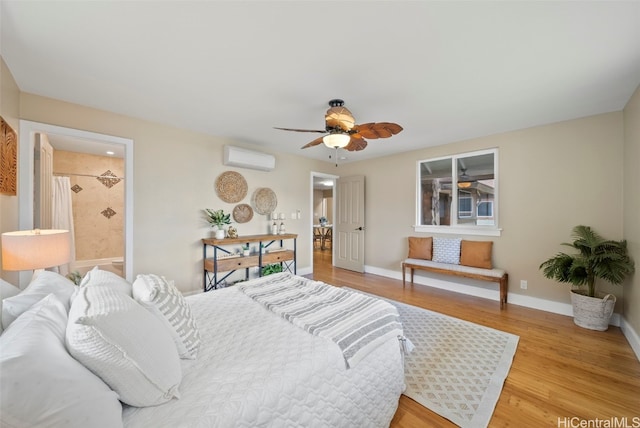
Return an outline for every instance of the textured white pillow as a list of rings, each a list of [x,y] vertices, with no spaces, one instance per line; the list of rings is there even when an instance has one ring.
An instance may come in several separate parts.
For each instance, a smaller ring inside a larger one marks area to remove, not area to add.
[[[179,290],[174,285],[173,281],[169,282],[163,277],[152,274],[142,274],[137,276],[132,286],[134,299],[161,320],[171,334],[181,358],[195,359],[200,345],[200,335],[190,307]]]
[[[0,278],[0,334],[3,330],[2,322],[1,320],[2,306],[2,302],[5,298],[9,298],[19,294],[21,290],[19,288]]]
[[[160,320],[130,297],[111,287],[89,287],[80,288],[71,306],[66,334],[66,343],[71,355],[96,374],[119,395],[120,400],[130,405],[140,407],[161,404],[179,396],[178,387],[182,378],[179,355],[170,334]]]
[[[109,271],[101,270],[96,266],[85,275],[80,284],[80,287],[91,286],[106,286],[111,287],[128,295],[128,296],[132,296],[132,285],[127,281],[125,279],[114,273]]]
[[[2,306],[2,323],[4,330],[19,316],[33,305],[51,293],[55,294],[63,304],[68,312],[70,304],[70,298],[76,288],[72,281],[55,272],[49,271],[41,271],[22,292],[12,297],[3,299]]]
[[[51,294],[36,303],[13,322],[0,338],[0,426],[23,427],[70,427],[74,428],[97,427],[103,428],[122,427],[122,408],[115,392],[68,353],[64,344],[65,329],[67,324],[67,313],[63,305],[55,295]]]
[[[433,237],[433,254],[432,261],[436,262],[454,264],[459,264],[460,260],[460,256],[461,238],[449,238]]]

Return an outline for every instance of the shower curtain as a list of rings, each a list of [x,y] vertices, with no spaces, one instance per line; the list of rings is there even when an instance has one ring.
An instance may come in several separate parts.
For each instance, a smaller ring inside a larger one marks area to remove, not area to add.
[[[70,178],[67,177],[53,176],[52,207],[52,229],[58,229],[69,230],[71,239],[71,263],[75,262],[75,239],[73,218],[71,190]],[[69,264],[59,266],[59,274],[66,275],[70,272]]]

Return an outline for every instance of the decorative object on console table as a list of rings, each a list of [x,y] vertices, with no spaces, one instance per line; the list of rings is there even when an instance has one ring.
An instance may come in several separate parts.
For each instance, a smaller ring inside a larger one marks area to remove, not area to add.
[[[227,278],[237,270],[245,269],[245,279],[249,279],[250,268],[258,267],[258,275],[262,276],[262,267],[271,264],[277,264],[281,266],[283,271],[287,271],[296,274],[297,234],[284,233],[284,235],[274,234],[266,234],[242,236],[237,238],[215,239],[216,238],[203,239],[203,265],[204,269],[203,278],[203,290],[208,291],[219,288],[225,283]],[[239,257],[226,248],[230,245],[242,245],[244,251],[252,242],[258,244],[258,251],[247,256]],[[285,240],[293,240],[293,249],[282,248]],[[213,249],[213,257],[208,256],[209,249]],[[277,241],[279,245],[271,247]],[[275,247],[276,251],[269,251]]]
[[[247,243],[242,246],[243,256],[250,256],[250,247],[249,243]]]
[[[539,268],[543,270],[543,275],[550,279],[554,279],[562,283],[569,283],[579,288],[570,290],[575,324],[588,329],[603,331],[607,330],[616,300],[612,294],[597,293],[595,285],[596,279],[603,279],[615,285],[620,285],[628,275],[634,272],[634,263],[628,254],[626,240],[617,241],[604,239],[588,226],[579,225],[574,227],[572,231],[573,242],[561,244],[578,250],[577,254],[570,255],[561,252],[541,264]],[[580,289],[583,285],[587,285],[587,290]]]
[[[224,225],[230,225],[230,214],[225,214],[221,208],[220,210],[204,209],[205,215],[207,220],[212,227],[216,225],[217,229],[215,233],[216,239],[224,239],[225,236]]]

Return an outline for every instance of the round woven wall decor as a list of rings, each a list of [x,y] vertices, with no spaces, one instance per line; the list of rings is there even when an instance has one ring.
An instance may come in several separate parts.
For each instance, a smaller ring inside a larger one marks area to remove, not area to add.
[[[275,209],[277,205],[277,198],[275,193],[269,188],[259,188],[254,191],[252,198],[252,203],[254,210],[260,214],[264,215],[272,213]]]
[[[247,194],[248,187],[245,178],[239,173],[232,171],[226,171],[218,176],[215,183],[216,194],[225,202],[230,203],[235,203],[241,201]]]
[[[250,205],[246,204],[239,204],[234,207],[233,212],[233,216],[234,220],[238,223],[245,223],[251,220],[253,216],[253,210]]]

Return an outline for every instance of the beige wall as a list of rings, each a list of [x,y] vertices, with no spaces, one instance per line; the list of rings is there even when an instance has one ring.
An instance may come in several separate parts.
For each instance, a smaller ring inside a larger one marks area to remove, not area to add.
[[[288,213],[300,209],[302,220],[285,220],[287,232],[298,233],[298,270],[311,265],[311,212],[310,171],[331,171],[331,164],[273,152],[276,157],[275,171],[267,172],[222,166],[223,144],[241,145],[236,142],[80,106],[29,94],[21,93],[20,114],[22,119],[134,139],[134,233],[133,242],[134,275],[141,273],[156,273],[175,280],[177,286],[184,292],[201,290],[202,284],[202,238],[210,236],[211,230],[203,218],[201,209],[208,208],[223,209],[230,213],[235,205],[222,202],[216,194],[214,184],[218,174],[228,170],[236,170],[244,176],[248,184],[248,194],[240,203],[250,203],[252,193],[259,187],[270,187],[278,197],[277,212]],[[236,224],[239,234],[267,233],[269,223],[266,216],[255,214],[250,223]]]
[[[77,191],[71,191],[72,207],[73,211],[76,261],[120,257],[124,257],[124,223],[125,213],[124,200],[125,196],[124,187],[124,182],[120,177],[125,177],[124,160],[119,158],[64,151],[55,149],[53,159],[53,174],[69,176],[72,189],[77,186]],[[95,177],[100,176],[107,173],[120,178],[116,179],[105,178],[101,181]]]
[[[638,259],[638,214],[637,177],[633,160],[638,158],[638,92],[624,111],[594,116],[415,151],[374,160],[338,165],[276,153],[276,170],[268,172],[229,168],[222,165],[222,144],[235,142],[23,93],[19,101],[20,118],[134,139],[134,273],[154,272],[175,280],[183,292],[201,289],[202,249],[199,240],[211,233],[201,217],[201,208],[222,208],[230,212],[235,204],[224,204],[214,192],[215,178],[224,170],[236,170],[246,177],[249,187],[248,196],[242,201],[247,203],[256,187],[270,186],[278,196],[277,212],[301,211],[303,220],[286,220],[287,231],[300,234],[298,245],[300,269],[310,265],[311,204],[310,171],[324,172],[343,176],[362,174],[366,176],[366,266],[399,274],[399,262],[407,255],[406,236],[415,235],[412,227],[415,223],[416,161],[428,158],[495,147],[499,148],[500,224],[503,230],[501,237],[471,239],[491,239],[495,241],[494,263],[510,273],[510,291],[513,295],[565,304],[569,302],[568,287],[543,278],[538,268],[541,262],[563,248],[559,244],[568,240],[571,228],[578,224],[589,224],[602,234],[613,239],[627,238]],[[630,306],[638,301],[637,278],[626,286],[625,314],[638,332],[638,314]],[[241,234],[266,232],[269,222],[265,216],[255,215],[250,223],[237,225]],[[2,214],[15,217],[16,208],[5,205],[3,199]],[[622,297],[624,288],[604,286],[605,290]],[[528,290],[520,290],[520,279],[528,280]],[[385,144],[382,140],[371,144]],[[623,178],[623,165],[627,172]]]
[[[640,207],[640,176],[638,172],[640,159],[640,85],[624,109],[624,235],[628,242],[629,249],[632,257],[636,263],[636,273],[624,284],[624,305],[623,312],[625,320],[631,325],[636,334],[640,334]]]
[[[506,269],[510,275],[509,292],[532,298],[569,303],[568,287],[544,278],[538,268],[541,262],[562,249],[559,243],[568,241],[572,226],[579,224],[589,225],[610,239],[621,239],[623,235],[622,218],[622,182],[623,153],[622,112],[616,112],[543,126],[421,150],[373,160],[338,166],[340,176],[363,174],[366,178],[366,265],[399,272],[400,261],[407,255],[407,236],[414,234],[416,198],[416,161],[430,158],[495,147],[499,149],[499,210],[501,237],[470,237],[470,239],[489,239],[494,241],[494,262],[496,266]],[[603,285],[602,289],[622,296],[622,288]],[[520,290],[520,280],[528,280],[528,290]],[[381,140],[371,144],[386,144]]]
[[[15,131],[19,139],[19,101],[20,93],[17,85],[11,73],[3,60],[0,56],[0,114],[4,119]],[[18,196],[0,195],[0,232],[12,231],[18,229]],[[15,272],[2,272],[2,278],[14,284],[18,285],[18,274]],[[0,257],[0,267],[1,265],[1,255]]]

